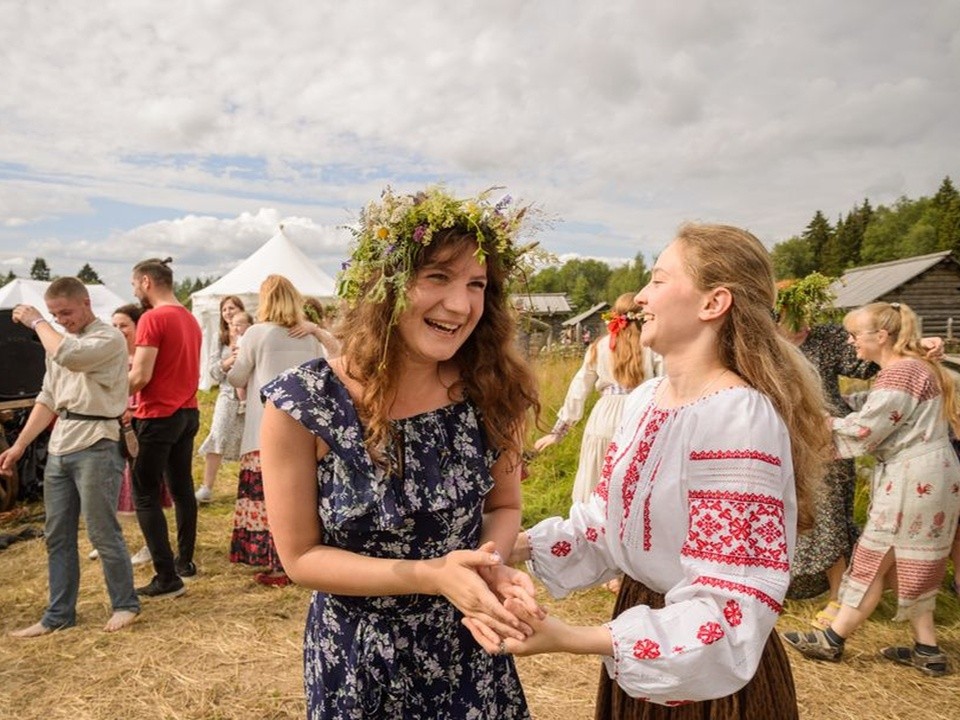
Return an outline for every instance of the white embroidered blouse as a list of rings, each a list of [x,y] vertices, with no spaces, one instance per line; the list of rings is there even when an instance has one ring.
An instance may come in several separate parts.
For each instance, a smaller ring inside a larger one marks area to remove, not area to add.
[[[528,566],[555,597],[608,580],[623,571],[667,598],[662,610],[637,605],[607,624],[614,639],[614,656],[603,658],[608,672],[629,695],[668,705],[726,696],[742,688],[754,675],[766,641],[778,618],[789,581],[789,566],[795,544],[796,502],[789,438],[785,425],[767,397],[751,388],[729,388],[678,408],[662,410],[653,401],[660,377],[643,384],[628,397],[622,424],[608,450],[601,481],[588,502],[573,505],[569,519],[549,518],[528,531],[532,555]]]

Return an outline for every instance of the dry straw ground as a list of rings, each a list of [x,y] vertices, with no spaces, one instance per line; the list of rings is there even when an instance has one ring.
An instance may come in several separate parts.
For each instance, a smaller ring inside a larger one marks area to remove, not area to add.
[[[233,566],[225,558],[232,518],[236,464],[223,467],[214,503],[201,509],[197,562],[200,574],[179,599],[148,601],[138,622],[130,630],[110,635],[100,629],[110,614],[98,562],[83,560],[78,627],[28,641],[10,639],[8,631],[36,622],[46,602],[46,556],[42,539],[17,543],[0,552],[0,720],[68,719],[75,720],[274,720],[303,717],[301,681],[301,636],[308,593],[297,587],[278,589],[256,586],[250,570]],[[960,673],[936,680],[880,660],[875,652],[883,645],[908,641],[908,627],[891,623],[892,605],[888,599],[871,622],[849,642],[847,656],[841,664],[817,663],[791,655],[803,720],[945,720],[960,717]],[[517,659],[534,720],[585,720],[591,717],[599,665],[597,658],[557,655]],[[603,590],[593,590],[554,603],[544,598],[552,612],[578,623],[600,623],[608,617],[613,597]],[[960,669],[960,607],[953,596],[943,592],[938,610],[941,642],[955,668]],[[819,607],[819,602],[790,603],[778,626],[780,630],[803,627]],[[0,525],[0,533],[15,532],[27,525],[40,526],[42,508],[30,505]],[[124,527],[131,549],[138,549],[141,541],[133,523]],[[141,566],[136,572],[137,581],[148,581],[152,570]],[[83,536],[79,542],[83,559],[91,545]],[[546,374],[569,378],[572,369]],[[529,507],[537,506],[536,498],[527,497]],[[552,470],[544,465],[538,469],[547,476]],[[556,395],[564,388],[544,390]]]

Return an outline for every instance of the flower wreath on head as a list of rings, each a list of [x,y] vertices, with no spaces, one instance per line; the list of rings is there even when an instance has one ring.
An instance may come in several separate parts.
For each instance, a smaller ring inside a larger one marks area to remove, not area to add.
[[[507,194],[494,204],[487,199],[498,187],[491,187],[473,198],[460,199],[449,194],[442,186],[436,185],[414,195],[396,195],[389,186],[384,189],[379,200],[369,203],[361,212],[358,224],[350,229],[354,237],[349,261],[344,263],[338,277],[338,295],[352,307],[361,301],[381,302],[387,298],[389,289],[393,289],[395,298],[390,324],[396,324],[407,303],[407,289],[421,253],[430,245],[436,233],[452,228],[459,228],[475,236],[477,243],[475,256],[481,264],[492,251],[498,255],[508,274],[518,271],[522,256],[534,247],[536,242],[518,247],[517,240],[531,206],[511,207],[512,198]]]
[[[642,314],[639,312],[629,311],[625,313],[620,313],[612,309],[601,314],[602,320],[606,323],[608,332],[610,336],[609,345],[611,350],[615,349],[618,333],[626,327],[629,322],[642,322]]]

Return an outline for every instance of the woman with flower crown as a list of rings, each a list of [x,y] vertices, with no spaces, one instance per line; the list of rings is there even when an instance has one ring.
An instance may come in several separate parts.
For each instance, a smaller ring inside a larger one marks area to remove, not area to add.
[[[261,439],[262,465],[267,507],[278,552],[291,579],[315,590],[305,630],[304,659],[308,715],[312,720],[375,718],[438,719],[530,717],[512,658],[489,655],[475,643],[461,618],[476,617],[519,641],[531,629],[501,604],[508,592],[526,599],[525,611],[538,615],[530,578],[500,562],[511,550],[519,528],[521,439],[529,410],[539,411],[534,377],[515,348],[515,325],[507,300],[507,283],[523,252],[515,245],[526,211],[511,208],[508,198],[493,206],[482,196],[463,201],[436,187],[414,196],[398,196],[388,189],[362,212],[350,261],[341,273],[339,291],[344,303],[337,334],[343,344],[340,358],[313,361],[285,373],[264,388],[265,408]]]
[[[813,487],[822,476],[831,445],[819,377],[800,352],[777,334],[773,313],[775,289],[770,255],[753,234],[730,226],[686,224],[658,258],[649,282],[635,297],[643,313],[641,342],[663,357],[664,376],[644,383],[628,396],[622,422],[609,449],[600,484],[587,502],[574,504],[567,518],[548,518],[520,536],[516,553],[557,598],[625,572],[612,621],[601,626],[572,626],[551,615],[542,620],[527,613],[511,598],[504,604],[529,622],[535,633],[523,640],[501,636],[475,618],[466,621],[488,652],[598,654],[604,661],[595,717],[601,720],[792,720],[799,716],[786,652],[773,629],[782,608],[798,524],[809,525]]]
[[[572,426],[583,417],[586,401],[594,389],[601,394],[590,414],[582,436],[577,470],[573,486],[572,502],[586,502],[598,482],[607,449],[619,422],[627,394],[656,373],[654,353],[640,344],[640,308],[634,301],[636,293],[625,293],[618,297],[611,312],[604,315],[608,332],[588,347],[582,365],[571,381],[557,420],[550,433],[538,439],[533,446],[539,452],[562,440]]]

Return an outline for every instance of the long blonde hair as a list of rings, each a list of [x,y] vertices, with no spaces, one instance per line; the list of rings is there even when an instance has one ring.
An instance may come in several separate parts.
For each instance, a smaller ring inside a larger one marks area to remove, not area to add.
[[[848,320],[855,315],[866,317],[872,326],[871,331],[885,330],[893,341],[893,353],[921,360],[928,365],[936,378],[943,397],[943,419],[951,425],[955,435],[960,436],[960,410],[956,395],[956,386],[952,377],[939,363],[929,360],[920,343],[921,339],[919,323],[916,313],[907,305],[903,303],[874,302],[848,312],[844,319],[845,328]]]
[[[635,303],[636,293],[624,293],[617,298],[611,312],[612,319],[608,324],[619,321],[621,325],[618,330],[602,336],[591,345],[588,359],[595,363],[598,343],[605,342],[611,344],[613,363],[612,372],[614,380],[623,388],[629,390],[639,386],[646,378],[644,373],[643,350],[640,341],[640,322],[641,307]]]
[[[259,294],[259,302],[257,310],[257,322],[271,322],[286,328],[291,328],[302,322],[304,318],[302,296],[288,279],[282,275],[270,274],[261,284]]]
[[[719,355],[724,366],[735,372],[754,388],[768,397],[785,423],[790,437],[798,506],[798,529],[805,530],[812,526],[814,497],[832,454],[831,434],[825,419],[828,407],[820,378],[811,363],[790,343],[778,333],[773,311],[776,294],[775,282],[769,254],[757,238],[747,231],[731,226],[690,223],[682,226],[676,236],[682,247],[687,270],[699,288],[704,291],[722,287],[728,289],[733,300],[718,333]]]

